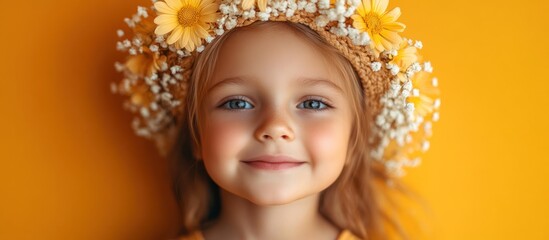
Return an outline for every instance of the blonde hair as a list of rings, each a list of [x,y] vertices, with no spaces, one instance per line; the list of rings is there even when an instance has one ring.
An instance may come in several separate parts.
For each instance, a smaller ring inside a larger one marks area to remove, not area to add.
[[[206,93],[206,89],[213,74],[219,52],[225,41],[232,35],[240,31],[245,31],[261,27],[284,26],[306,40],[331,59],[341,75],[346,80],[343,87],[350,98],[351,107],[353,114],[353,130],[350,138],[346,165],[337,180],[321,194],[320,207],[319,211],[335,225],[342,229],[348,229],[360,238],[367,239],[389,239],[386,226],[392,226],[404,240],[408,238],[399,221],[382,208],[382,203],[391,208],[398,208],[397,204],[386,193],[391,190],[406,192],[404,185],[399,182],[393,181],[393,188],[389,188],[386,183],[390,180],[383,168],[378,162],[372,160],[367,152],[370,147],[368,143],[369,127],[372,117],[368,115],[366,100],[362,86],[355,70],[347,59],[313,30],[302,24],[290,22],[275,22],[268,21],[254,23],[244,27],[236,28],[217,38],[206,47],[194,64],[187,97],[187,115],[182,118],[181,129],[177,142],[170,153],[170,157],[173,161],[174,191],[183,216],[181,234],[187,234],[202,227],[205,223],[217,217],[221,208],[220,203],[219,188],[209,177],[202,162],[197,159],[197,154],[200,150],[200,106]]]

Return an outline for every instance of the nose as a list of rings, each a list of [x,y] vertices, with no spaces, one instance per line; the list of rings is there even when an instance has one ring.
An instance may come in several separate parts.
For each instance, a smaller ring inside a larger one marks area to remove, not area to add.
[[[261,142],[270,141],[268,140],[275,141],[283,140],[288,141],[293,141],[295,136],[292,128],[290,122],[289,116],[288,116],[280,111],[273,111],[266,116],[261,123],[257,129],[255,133],[255,138]]]

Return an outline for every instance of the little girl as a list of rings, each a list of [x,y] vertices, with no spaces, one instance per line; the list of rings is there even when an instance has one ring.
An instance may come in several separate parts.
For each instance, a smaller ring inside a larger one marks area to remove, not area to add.
[[[339,239],[389,239],[385,223],[391,224],[406,238],[398,222],[384,210],[387,201],[386,190],[403,190],[397,179],[403,174],[402,167],[418,165],[417,152],[425,151],[432,121],[437,121],[439,103],[435,79],[430,77],[431,67],[428,62],[419,63],[420,42],[401,38],[398,33],[404,31],[404,25],[396,21],[401,13],[398,7],[386,13],[387,0],[346,1],[244,0],[226,0],[219,2],[208,0],[155,0],[152,9],[138,7],[138,13],[126,21],[133,32],[131,38],[118,42],[118,48],[129,53],[127,61],[116,66],[126,77],[118,84],[113,84],[112,89],[130,97],[125,106],[137,114],[133,124],[137,134],[154,139],[161,153],[173,161],[174,188],[184,221],[178,239]],[[119,36],[124,38],[124,31],[119,30]]]

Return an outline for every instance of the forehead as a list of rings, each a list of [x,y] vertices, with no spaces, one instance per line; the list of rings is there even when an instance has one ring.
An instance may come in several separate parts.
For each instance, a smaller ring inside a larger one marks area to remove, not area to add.
[[[230,35],[222,45],[220,49],[214,73],[209,85],[210,87],[228,78],[232,78],[242,76],[253,76],[253,78],[261,79],[275,83],[279,83],[286,82],[288,86],[296,84],[288,81],[311,82],[303,79],[323,79],[329,81],[334,85],[341,88],[340,78],[334,66],[321,50],[319,47],[314,45],[312,41],[307,39],[287,26],[279,25],[269,25],[250,29],[242,30],[238,29]]]

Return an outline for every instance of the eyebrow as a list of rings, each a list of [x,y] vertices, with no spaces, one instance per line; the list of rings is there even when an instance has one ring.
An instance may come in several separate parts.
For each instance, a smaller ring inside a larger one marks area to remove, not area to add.
[[[214,89],[220,87],[224,85],[245,85],[247,81],[242,77],[228,77],[230,78],[226,78],[218,82],[209,88],[207,92],[209,92]]]
[[[298,82],[302,85],[309,86],[311,86],[324,85],[334,89],[342,93],[343,93],[343,90],[337,85],[333,82],[329,80],[325,79],[307,78],[300,78]]]
[[[313,86],[324,85],[334,89],[342,94],[343,92],[342,88],[337,85],[333,82],[329,80],[325,79],[309,78],[299,78],[297,82],[299,85],[304,86]],[[226,78],[218,82],[208,89],[208,92],[214,89],[224,85],[245,85],[249,82],[246,79],[250,77],[243,76],[241,77],[232,77]]]

